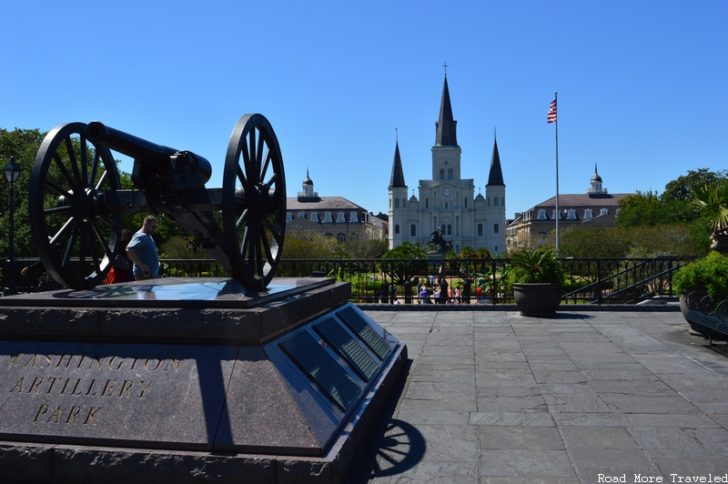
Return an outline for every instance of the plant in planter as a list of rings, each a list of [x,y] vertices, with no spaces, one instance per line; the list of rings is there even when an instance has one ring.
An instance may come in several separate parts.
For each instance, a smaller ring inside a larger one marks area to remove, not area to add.
[[[728,255],[724,255],[716,251],[711,251],[708,255],[680,268],[673,280],[676,291],[681,294],[680,303],[684,314],[686,309],[693,309],[708,313],[713,312],[717,304],[728,298]]]
[[[711,250],[708,255],[681,268],[675,276],[673,281],[677,292],[681,293],[680,304],[684,317],[695,331],[714,339],[728,339],[728,182],[720,182],[714,185],[702,187],[693,192],[693,202],[701,211],[711,228]]]
[[[522,314],[529,316],[536,316],[541,317],[552,316],[560,303],[561,295],[561,285],[563,281],[563,269],[553,249],[540,248],[533,250],[520,250],[511,255],[511,268],[510,277],[513,284],[514,299]]]

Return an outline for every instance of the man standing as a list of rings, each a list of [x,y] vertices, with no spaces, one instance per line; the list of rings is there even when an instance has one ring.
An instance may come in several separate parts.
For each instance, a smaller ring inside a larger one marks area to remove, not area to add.
[[[155,278],[159,277],[159,257],[155,241],[152,237],[157,225],[157,220],[155,216],[150,215],[144,218],[142,227],[133,236],[126,248],[126,252],[133,264],[133,273],[136,280]]]

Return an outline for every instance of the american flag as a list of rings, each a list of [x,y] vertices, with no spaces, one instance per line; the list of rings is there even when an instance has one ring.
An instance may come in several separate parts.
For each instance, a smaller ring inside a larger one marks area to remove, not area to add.
[[[557,102],[555,98],[550,104],[549,109],[547,116],[547,123],[553,123],[557,121]]]

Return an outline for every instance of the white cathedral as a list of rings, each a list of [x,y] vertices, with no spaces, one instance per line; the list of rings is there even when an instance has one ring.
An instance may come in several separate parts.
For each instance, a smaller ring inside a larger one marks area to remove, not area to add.
[[[405,182],[397,140],[388,192],[389,240],[390,249],[407,242],[417,243],[426,246],[436,231],[458,252],[465,247],[488,249],[494,256],[506,251],[505,187],[496,139],[494,143],[485,197],[479,193],[474,198],[474,180],[461,178],[461,149],[457,142],[456,123],[453,117],[446,75],[444,82],[439,117],[436,123],[436,139],[432,151],[432,179],[419,181],[419,198],[414,195],[407,199],[408,188]]]

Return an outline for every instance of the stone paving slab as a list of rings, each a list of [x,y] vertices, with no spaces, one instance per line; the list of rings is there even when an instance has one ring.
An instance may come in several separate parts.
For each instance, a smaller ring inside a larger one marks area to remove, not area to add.
[[[679,312],[614,312],[602,311],[562,312],[554,319],[527,318],[514,311],[412,311],[366,310],[368,314],[408,345],[411,364],[409,375],[399,394],[393,396],[390,412],[383,417],[368,449],[363,449],[359,468],[351,471],[351,482],[439,482],[493,484],[524,483],[597,483],[624,476],[628,483],[637,478],[678,482],[680,477],[704,476],[706,480],[728,473],[728,358],[708,346],[708,340],[688,333],[688,326]]]

